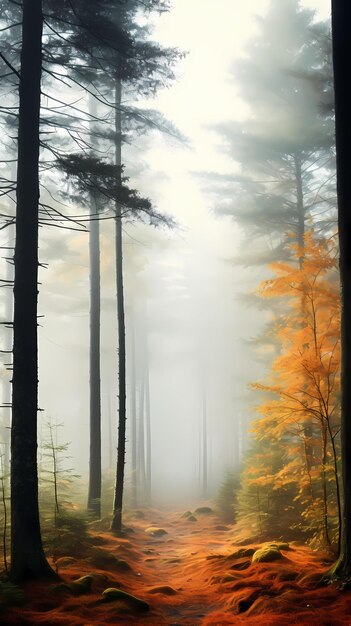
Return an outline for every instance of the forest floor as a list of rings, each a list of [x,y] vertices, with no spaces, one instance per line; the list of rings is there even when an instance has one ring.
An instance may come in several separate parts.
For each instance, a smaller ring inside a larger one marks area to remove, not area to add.
[[[79,558],[67,557],[58,560],[61,583],[30,583],[24,588],[25,600],[22,606],[1,610],[0,623],[4,625],[73,626],[141,625],[146,626],[226,626],[230,625],[261,626],[286,626],[296,624],[303,626],[351,626],[351,592],[338,589],[335,585],[323,585],[321,577],[330,564],[327,556],[293,542],[288,546],[281,545],[281,558],[273,562],[252,563],[251,552],[263,544],[249,544],[236,530],[235,526],[224,525],[214,514],[195,513],[196,519],[181,516],[185,511],[171,512],[146,509],[130,522],[132,529],[123,540],[108,533],[107,523],[101,522],[91,533],[89,550]],[[102,591],[112,587],[134,595],[148,604],[138,603],[127,597],[106,602],[102,600]],[[81,583],[70,584],[82,576],[90,576]]]

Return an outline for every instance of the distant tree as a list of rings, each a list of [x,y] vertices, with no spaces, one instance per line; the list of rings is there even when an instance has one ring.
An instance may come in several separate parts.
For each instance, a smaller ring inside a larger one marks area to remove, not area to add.
[[[341,303],[341,413],[341,442],[343,485],[343,503],[341,545],[340,556],[331,573],[335,576],[349,580],[351,576],[351,390],[350,386],[351,374],[351,251],[350,243],[351,233],[351,187],[350,164],[351,126],[350,114],[351,106],[351,92],[347,72],[346,60],[350,58],[351,48],[349,5],[346,0],[332,0],[332,25],[335,104],[337,184],[340,255]]]
[[[238,82],[241,96],[251,109],[250,116],[242,122],[221,124],[218,129],[228,146],[231,156],[241,166],[238,175],[218,177],[222,198],[218,200],[218,212],[232,215],[242,229],[243,243],[240,258],[241,263],[262,265],[272,261],[287,258],[292,232],[302,249],[304,234],[313,222],[316,231],[329,232],[336,220],[334,205],[335,192],[333,118],[324,108],[326,73],[331,77],[332,71],[328,49],[330,42],[328,23],[314,24],[312,11],[300,7],[298,0],[283,2],[272,0],[266,16],[258,18],[259,34],[250,43],[246,56],[235,64],[233,71]]]

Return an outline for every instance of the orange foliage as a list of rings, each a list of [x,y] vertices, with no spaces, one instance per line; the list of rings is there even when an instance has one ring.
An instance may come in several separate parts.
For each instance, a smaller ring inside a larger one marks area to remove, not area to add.
[[[338,489],[339,460],[338,456],[340,365],[340,304],[336,249],[333,239],[327,240],[316,239],[309,232],[305,237],[304,251],[295,246],[295,260],[291,263],[277,263],[271,266],[276,276],[262,284],[260,291],[262,297],[283,299],[285,311],[277,332],[281,343],[281,352],[274,362],[267,384],[255,383],[252,388],[269,394],[269,399],[258,406],[262,417],[254,422],[252,429],[256,440],[261,443],[268,442],[271,447],[275,445],[280,459],[272,472],[272,451],[267,455],[267,462],[257,459],[257,455],[250,459],[252,469],[246,469],[245,478],[251,487],[269,483],[272,490],[286,489],[288,485],[300,516],[295,525],[309,530],[314,538],[329,545],[338,541],[340,499]],[[301,268],[298,261],[303,255],[303,263]],[[257,462],[260,467],[260,473],[255,471]]]

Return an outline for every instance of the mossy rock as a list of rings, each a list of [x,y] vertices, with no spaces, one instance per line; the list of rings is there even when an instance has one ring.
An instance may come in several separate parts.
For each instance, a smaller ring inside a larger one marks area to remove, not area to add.
[[[145,519],[145,515],[143,511],[139,510],[137,510],[133,513],[132,517],[134,517],[136,519]]]
[[[131,571],[132,569],[128,562],[127,561],[123,559],[119,559],[118,557],[115,557],[115,567],[117,570],[124,571]]]
[[[148,590],[148,593],[155,594],[160,594],[169,596],[178,594],[177,593],[177,591],[171,587],[166,585],[162,585],[164,586],[157,586],[152,588]]]
[[[90,572],[89,575],[93,578],[93,582],[97,584],[98,585],[102,585],[106,588],[106,585],[110,583],[110,579],[108,575],[102,572]],[[117,584],[120,585],[119,581]]]
[[[253,556],[254,554],[258,549],[259,548],[240,548],[240,549],[231,554],[226,558],[231,559],[249,558]]]
[[[69,556],[65,556],[67,557],[62,557],[57,559],[56,562],[56,566],[59,568],[65,568],[70,566],[76,563],[77,559],[74,558]]]
[[[287,542],[271,542],[268,544],[266,544],[268,548],[269,547],[275,548],[281,551],[287,551],[292,550]]]
[[[167,531],[161,528],[153,526],[146,528],[145,531],[148,535],[149,534],[154,537],[161,537],[167,534]]]
[[[229,528],[227,526],[219,524],[214,527],[214,530],[219,531],[229,531]]]
[[[187,521],[190,522],[197,522],[197,518],[193,515],[191,515],[187,517]]]
[[[209,508],[211,507],[204,506],[202,507],[198,507],[195,511],[194,513],[200,515],[213,515],[214,513],[213,509]]]
[[[112,588],[108,588],[102,592],[103,600],[105,602],[124,601],[132,608],[139,612],[145,612],[149,611],[150,607],[148,603],[128,593],[116,588],[110,587]]]
[[[284,558],[279,549],[271,546],[267,546],[259,549],[255,551],[252,557],[252,563],[268,563],[280,560]]]
[[[70,582],[64,582],[57,585],[53,587],[53,591],[63,592],[67,592],[77,596],[85,594],[90,592],[93,580],[93,575],[86,575],[78,579]]]
[[[229,582],[235,582],[240,574],[235,575],[231,574],[227,573],[229,574],[216,575],[211,577],[209,583],[210,585],[221,584]]]
[[[111,569],[116,569],[120,571],[129,571],[132,569],[128,563],[124,560],[119,558],[109,551],[98,548],[94,548],[91,556],[85,560],[91,563],[96,567]]]
[[[192,514],[192,512],[188,510],[189,511],[184,512],[181,516],[181,519],[187,518],[191,516]]]

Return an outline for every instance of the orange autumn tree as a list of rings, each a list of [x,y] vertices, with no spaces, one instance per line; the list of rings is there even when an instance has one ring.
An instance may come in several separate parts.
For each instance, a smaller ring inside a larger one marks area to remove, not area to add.
[[[271,266],[275,274],[274,278],[263,283],[260,292],[263,298],[280,298],[284,303],[283,323],[279,324],[278,332],[281,345],[281,353],[274,361],[267,384],[256,383],[252,386],[269,397],[258,408],[262,417],[253,423],[254,439],[252,453],[243,475],[243,491],[240,502],[248,502],[256,496],[256,507],[261,494],[265,506],[259,513],[260,519],[255,528],[262,526],[262,519],[307,534],[316,546],[321,544],[338,550],[340,522],[339,458],[339,425],[340,307],[336,249],[333,239],[318,239],[310,233],[305,235],[304,248],[293,246],[295,260],[290,263],[277,263]],[[297,261],[303,256],[302,268]]]

